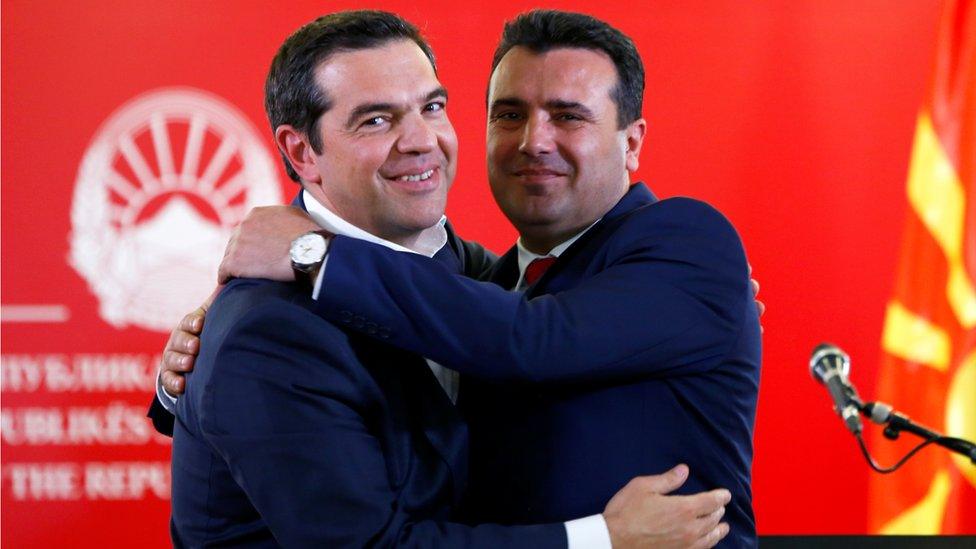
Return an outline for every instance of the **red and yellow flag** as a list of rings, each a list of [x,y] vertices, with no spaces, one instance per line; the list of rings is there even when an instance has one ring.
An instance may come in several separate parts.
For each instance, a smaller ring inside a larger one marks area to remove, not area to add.
[[[916,421],[952,436],[976,440],[976,249],[976,0],[946,0],[940,25],[934,71],[928,95],[919,113],[907,185],[910,209],[903,239],[895,290],[887,309],[882,339],[884,358],[880,371],[877,399],[889,403]],[[968,459],[939,448],[928,448],[891,475],[871,475],[870,484],[869,530],[873,533],[906,534],[976,534],[976,468]],[[894,444],[877,433],[870,448],[881,464],[890,465],[920,440],[907,434]]]

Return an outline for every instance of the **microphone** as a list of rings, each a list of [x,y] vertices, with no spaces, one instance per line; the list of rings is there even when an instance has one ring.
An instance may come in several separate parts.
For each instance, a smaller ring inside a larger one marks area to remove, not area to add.
[[[838,414],[844,421],[848,429],[855,435],[860,434],[863,427],[859,412],[861,403],[856,391],[847,379],[850,369],[850,360],[847,354],[838,347],[829,343],[820,343],[812,352],[809,366],[812,377],[822,384],[826,386],[833,400],[835,409]]]
[[[822,384],[826,386],[834,403],[835,410],[858,441],[861,451],[871,468],[880,473],[891,473],[898,469],[921,449],[930,444],[936,444],[967,457],[976,465],[976,444],[965,439],[945,436],[922,425],[913,422],[906,416],[894,410],[891,405],[881,402],[873,402],[863,403],[847,377],[850,370],[850,360],[847,354],[837,346],[829,343],[820,343],[812,352],[809,366],[812,377]],[[880,467],[870,455],[861,435],[863,426],[859,413],[863,412],[872,422],[885,426],[883,433],[886,438],[895,441],[903,430],[925,439],[891,467]]]

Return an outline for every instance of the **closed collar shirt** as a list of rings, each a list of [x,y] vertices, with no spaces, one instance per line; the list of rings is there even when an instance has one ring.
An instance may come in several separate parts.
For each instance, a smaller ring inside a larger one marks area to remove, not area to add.
[[[521,238],[518,239],[516,244],[517,250],[517,261],[519,269],[519,276],[514,288],[519,291],[525,291],[525,272],[529,264],[536,259],[542,259],[548,257],[558,257],[587,232],[599,221],[599,219],[572,237],[556,246],[551,249],[548,254],[540,255],[529,250],[525,247]]]

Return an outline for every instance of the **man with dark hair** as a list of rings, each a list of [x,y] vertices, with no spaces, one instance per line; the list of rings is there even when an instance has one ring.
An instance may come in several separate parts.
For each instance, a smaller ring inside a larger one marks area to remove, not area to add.
[[[725,515],[731,531],[720,545],[749,546],[757,544],[751,492],[752,445],[761,358],[760,330],[743,247],[732,225],[711,206],[684,197],[658,201],[642,183],[631,185],[628,174],[636,170],[647,123],[639,116],[644,71],[631,40],[610,26],[587,15],[536,10],[507,23],[495,60],[488,91],[488,170],[493,196],[520,234],[519,242],[493,266],[487,285],[436,269],[428,261],[336,237],[332,240],[315,312],[338,323],[351,314],[389,329],[389,343],[423,354],[463,374],[459,403],[471,432],[471,477],[465,508],[471,520],[521,524],[577,516],[597,511],[625,479],[682,462],[690,465],[690,478],[681,490],[695,492],[724,486],[733,494]],[[294,227],[291,234],[250,236],[278,249],[301,229]],[[243,266],[231,256],[222,269],[231,275]],[[410,280],[407,287],[386,285],[388,280]]]
[[[417,45],[429,61],[436,75],[437,70],[433,51],[414,26],[396,15],[382,12],[351,11],[325,15],[302,27],[287,39],[273,59],[265,85],[265,108],[272,130],[286,124],[302,131],[308,138],[314,152],[321,155],[322,143],[317,126],[321,114],[330,109],[332,102],[314,82],[314,68],[324,59],[335,52],[370,48],[392,39],[410,40]],[[301,181],[283,152],[282,159],[288,175],[295,182]]]
[[[600,51],[608,56],[616,68],[617,80],[609,95],[616,105],[618,129],[623,130],[626,126],[642,117],[642,109],[644,85],[644,73],[643,64],[635,45],[625,34],[598,19],[582,14],[549,10],[534,10],[521,15],[505,25],[500,41],[493,55],[491,70],[492,74],[506,54],[514,47],[523,47],[537,54],[544,54],[554,49],[573,48]]]
[[[200,352],[194,372],[186,376],[186,392],[175,404],[172,535],[175,546],[279,546],[589,547],[586,529],[602,516],[525,526],[471,525],[454,522],[455,508],[467,483],[467,434],[453,401],[452,377],[420,356],[387,345],[391,330],[355,314],[337,321],[320,319],[314,299],[321,281],[312,274],[310,284],[238,278],[228,283],[214,302],[200,340]],[[304,188],[295,201],[317,230],[294,240],[287,269],[307,273],[324,261],[328,236],[429,259],[443,274],[477,273],[484,269],[484,251],[455,237],[442,218],[447,190],[454,177],[457,142],[445,110],[447,94],[436,78],[431,53],[413,26],[388,12],[358,11],[325,16],[300,29],[280,48],[269,74],[267,103],[276,143],[291,173]],[[688,468],[680,466],[663,475],[638,478],[626,485],[603,509],[610,535],[618,544],[713,546],[727,528],[719,523],[728,493],[722,489],[689,496],[664,496],[684,482]]]

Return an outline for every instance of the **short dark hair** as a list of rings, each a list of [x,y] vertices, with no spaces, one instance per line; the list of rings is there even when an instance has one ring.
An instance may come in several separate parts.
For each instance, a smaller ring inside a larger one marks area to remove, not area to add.
[[[265,84],[265,109],[273,132],[281,125],[289,125],[306,134],[315,153],[321,153],[322,144],[318,131],[318,119],[332,107],[332,101],[316,83],[314,76],[315,69],[332,54],[372,48],[396,40],[410,40],[419,47],[430,61],[436,73],[436,65],[433,52],[416,27],[396,14],[371,10],[357,10],[340,12],[322,16],[303,26],[286,39],[274,57]],[[299,177],[284,154],[282,155],[286,170],[291,179],[299,182]]]
[[[538,9],[521,14],[505,24],[500,42],[495,51],[491,69],[492,75],[506,53],[514,47],[522,46],[537,54],[560,48],[579,48],[599,51],[608,55],[615,66],[618,78],[617,84],[611,91],[611,98],[617,106],[618,127],[622,129],[641,117],[644,86],[644,67],[632,39],[606,23],[588,15],[563,11]]]

